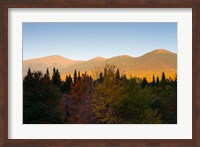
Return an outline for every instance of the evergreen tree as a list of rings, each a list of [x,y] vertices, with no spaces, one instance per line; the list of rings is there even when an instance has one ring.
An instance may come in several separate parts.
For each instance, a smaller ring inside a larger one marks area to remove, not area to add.
[[[127,78],[125,73],[122,77],[123,80],[126,81],[127,81]]]
[[[44,76],[41,71],[36,71],[32,72],[30,68],[27,70],[27,74],[23,80],[23,119],[24,123],[38,124],[57,123],[78,123],[82,124],[85,123],[90,124],[99,123],[112,124],[110,123],[135,124],[154,124],[158,123],[173,124],[177,124],[177,75],[172,79],[166,77],[163,71],[161,77],[152,76],[152,80],[149,84],[146,78],[140,79],[137,77],[131,78],[127,78],[125,74],[120,75],[120,71],[113,66],[106,65],[104,71],[100,72],[97,80],[93,80],[91,76],[85,73],[81,75],[80,71],[74,71],[74,75],[66,75],[65,81],[61,81],[59,70],[54,67],[51,79],[48,67]]]
[[[166,80],[165,73],[163,71],[162,75],[161,82],[165,82]]]
[[[48,68],[47,69],[45,75],[44,74],[45,79],[46,79],[50,80],[50,76]]]
[[[143,88],[147,87],[145,86],[148,85],[148,80],[147,82],[146,77],[144,77],[141,83],[141,87]]]
[[[120,73],[118,68],[117,67],[116,75],[116,79],[118,79],[119,81],[120,77]]]
[[[32,77],[32,79],[31,80],[27,80],[26,76],[23,82],[23,123],[26,124],[51,124],[62,123],[60,110],[59,106],[59,102],[61,97],[61,94],[58,88],[51,83],[47,84],[44,81],[44,77],[41,71],[34,71],[32,74],[30,69],[28,73],[30,77],[30,72]]]
[[[23,84],[26,83],[27,87],[31,86],[29,87],[31,87],[33,83],[33,72],[32,74],[30,67],[27,72],[27,75],[24,77]]]
[[[175,84],[177,81],[177,74],[175,74],[174,79]]]
[[[77,73],[75,68],[74,75],[74,83],[76,83],[77,77]]]
[[[103,81],[103,74],[104,73],[100,72],[99,77],[99,79],[98,79],[101,84]]]
[[[153,74],[152,82],[152,86],[155,86],[155,78]]]
[[[78,71],[78,80],[80,81],[81,80],[80,71]]]
[[[28,68],[30,69],[28,69],[26,78],[28,79],[32,79],[32,73],[30,67]]]
[[[52,83],[56,86],[61,89],[61,81],[60,74],[57,68],[56,70],[54,66],[52,78]]]
[[[117,120],[121,120],[122,123],[127,122],[125,123],[136,124],[148,124],[146,123],[152,124],[161,123],[161,119],[159,115],[157,115],[157,110],[152,109],[151,107],[152,97],[151,95],[152,91],[150,90],[155,88],[149,87],[141,88],[141,85],[139,85],[138,80],[137,78],[130,78],[122,88],[123,88],[123,92],[124,93],[120,94],[120,98],[114,101],[115,105],[115,111],[116,109],[115,115],[116,113],[118,117]],[[143,78],[143,82],[146,83],[146,78]]]
[[[67,90],[67,82],[68,78],[67,74],[64,82],[63,81],[62,88],[61,89],[64,94]]]
[[[47,67],[46,73],[44,75],[43,80],[44,84],[49,84],[50,80],[50,76],[48,68]]]
[[[107,74],[107,68],[104,68],[104,78]]]
[[[71,91],[72,79],[70,73],[69,76],[67,79],[66,83],[67,85],[66,86],[67,90],[67,94],[68,92],[70,95]]]
[[[54,66],[53,70],[53,74],[54,76],[56,72],[56,68]]]
[[[69,80],[71,84],[72,82],[72,78],[70,74],[69,75]]]
[[[160,82],[159,77],[157,77],[156,80],[156,84],[157,86]]]

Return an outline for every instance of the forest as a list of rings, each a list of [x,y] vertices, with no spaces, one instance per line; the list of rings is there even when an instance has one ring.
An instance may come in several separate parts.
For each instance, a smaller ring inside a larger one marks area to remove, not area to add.
[[[166,77],[163,70],[161,78],[152,75],[152,81],[147,81],[146,77],[142,78],[132,77],[127,78],[126,74],[122,74],[115,66],[110,65],[106,65],[101,72],[98,73],[98,77],[94,79],[94,78],[87,74],[87,72],[82,73],[79,71],[75,70],[73,75],[67,74],[65,81],[62,81],[59,70],[54,67],[52,75],[50,75],[48,67],[45,73],[38,71],[33,71],[29,68],[26,75],[23,79],[23,124],[177,124],[177,78],[176,74],[171,78]]]

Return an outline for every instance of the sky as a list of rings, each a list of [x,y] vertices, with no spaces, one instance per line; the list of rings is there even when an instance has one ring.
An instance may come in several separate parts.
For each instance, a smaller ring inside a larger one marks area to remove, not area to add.
[[[123,22],[81,22],[70,22],[66,23],[23,23],[23,60],[53,55],[59,55],[69,59],[78,60],[88,60],[95,57],[100,56],[105,58],[109,58],[114,56],[123,55],[129,55],[135,57],[137,57],[156,49],[165,49],[175,53],[177,53],[177,23],[172,23],[168,22],[166,23],[145,23]]]

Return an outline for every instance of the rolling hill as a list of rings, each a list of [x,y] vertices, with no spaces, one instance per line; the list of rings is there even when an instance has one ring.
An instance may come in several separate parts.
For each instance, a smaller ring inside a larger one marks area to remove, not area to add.
[[[151,80],[153,74],[160,77],[162,73],[163,70],[168,78],[169,76],[173,78],[175,74],[177,71],[177,56],[176,54],[166,50],[162,49],[158,49],[147,53],[139,57],[134,57],[126,55],[117,56],[110,58],[107,59],[102,57],[96,57],[91,59],[87,61],[76,60],[72,60],[65,58],[61,56],[53,55],[55,56],[49,56],[41,58],[37,58],[23,61],[23,76],[25,76],[28,69],[30,67],[32,71],[40,71],[45,72],[48,67],[50,71],[50,74],[53,68],[54,67],[58,68],[61,74],[62,79],[64,80],[66,74],[73,74],[75,69],[83,73],[83,72],[87,71],[87,73],[91,75],[95,78],[99,72],[106,64],[113,65],[120,69],[121,73],[123,73],[127,75],[127,77],[134,76],[142,77],[146,76],[148,80]]]

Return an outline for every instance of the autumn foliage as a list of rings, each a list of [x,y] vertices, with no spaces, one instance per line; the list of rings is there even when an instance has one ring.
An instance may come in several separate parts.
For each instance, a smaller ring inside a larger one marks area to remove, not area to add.
[[[120,70],[110,65],[106,65],[103,70],[98,73],[98,77],[94,79],[86,73],[81,73],[75,70],[74,75],[66,75],[66,80],[62,82],[58,69],[54,68],[53,71],[53,75],[50,77],[48,68],[45,74],[43,74],[39,71],[31,72],[30,68],[23,80],[23,123],[28,124],[56,124],[60,123],[81,124],[177,124],[177,80],[176,75],[172,78],[166,79],[164,71],[162,74],[162,78],[156,77],[152,74],[152,82],[147,81],[145,77],[142,79],[134,77],[127,79],[125,74],[120,73]]]

